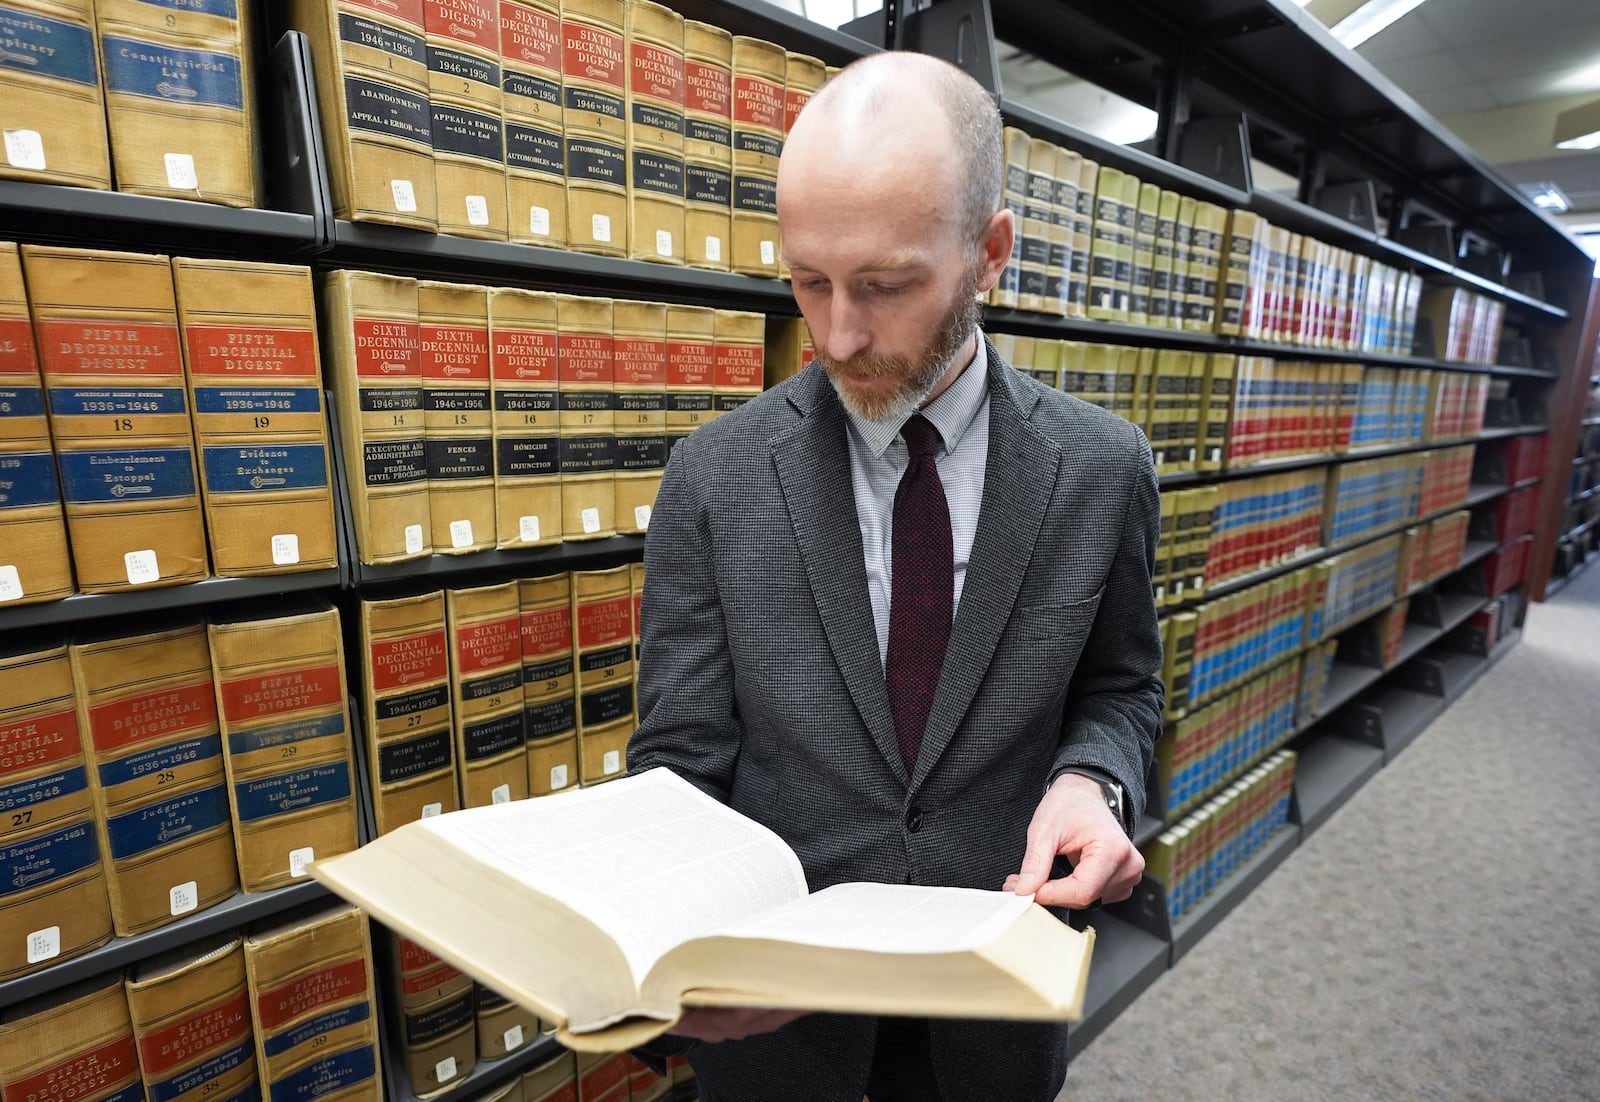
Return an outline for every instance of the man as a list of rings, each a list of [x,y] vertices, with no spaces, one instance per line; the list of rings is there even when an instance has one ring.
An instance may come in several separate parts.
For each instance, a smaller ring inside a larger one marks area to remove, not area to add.
[[[1002,129],[991,98],[956,68],[922,55],[891,52],[851,64],[807,104],[787,142],[779,170],[778,205],[785,257],[818,361],[797,377],[676,445],[649,525],[639,725],[628,752],[634,771],[664,765],[777,832],[797,851],[812,889],[860,880],[1009,889],[1064,908],[1127,898],[1144,867],[1127,834],[1137,819],[1161,711],[1160,646],[1150,584],[1159,503],[1149,446],[1129,423],[1036,383],[1005,365],[977,329],[976,295],[994,285],[1012,249],[1014,216],[1001,207]],[[1023,1102],[1050,1102],[1066,1074],[1066,1029],[1048,1024],[896,1019],[720,1010],[693,1012],[677,1026],[708,1102]],[[1058,854],[1076,869],[1050,880]]]

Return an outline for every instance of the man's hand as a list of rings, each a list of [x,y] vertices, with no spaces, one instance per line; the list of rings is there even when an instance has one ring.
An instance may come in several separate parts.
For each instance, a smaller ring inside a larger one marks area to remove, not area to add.
[[[691,1010],[673,1026],[669,1033],[711,1043],[742,1039],[749,1036],[773,1031],[808,1014],[803,1011],[772,1010],[752,1008],[699,1008]]]
[[[1006,879],[1003,889],[1020,894],[1033,894],[1039,904],[1081,909],[1100,901],[1117,902],[1128,898],[1140,880],[1146,863],[1107,804],[1099,784],[1089,777],[1071,773],[1059,776],[1040,803],[1029,826],[1027,846],[1020,870]],[[1054,859],[1064,854],[1075,867],[1071,876],[1048,881]]]

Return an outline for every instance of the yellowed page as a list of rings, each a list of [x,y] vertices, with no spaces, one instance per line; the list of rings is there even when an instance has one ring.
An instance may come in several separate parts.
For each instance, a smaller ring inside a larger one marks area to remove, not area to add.
[[[979,950],[1012,926],[1032,904],[1032,897],[999,891],[895,884],[849,883],[836,885],[764,913],[738,920],[715,931],[715,936],[787,941],[816,947],[893,954],[953,953]]]

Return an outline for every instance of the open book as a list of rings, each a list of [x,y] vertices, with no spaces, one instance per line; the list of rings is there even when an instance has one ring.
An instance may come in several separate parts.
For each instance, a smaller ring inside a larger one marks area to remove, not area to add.
[[[665,1033],[689,1006],[732,1006],[943,1017],[1075,1020],[1081,1016],[1094,931],[1076,931],[1027,898],[1000,891],[860,883],[836,885],[811,895],[798,857],[775,833],[709,797],[668,770],[658,769],[588,789],[456,812],[409,823],[357,850],[309,865],[311,876],[501,994],[560,1026],[560,1040],[578,1050],[616,1052]]]

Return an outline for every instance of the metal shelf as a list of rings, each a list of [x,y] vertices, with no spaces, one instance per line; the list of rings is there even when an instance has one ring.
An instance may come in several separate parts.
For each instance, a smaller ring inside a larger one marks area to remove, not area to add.
[[[1167,969],[1171,950],[1166,940],[1102,908],[1085,916],[1084,924],[1095,927],[1096,938],[1085,998],[1083,1019],[1070,1030],[1073,1043],[1080,1048],[1102,1032],[1106,1026]]]
[[[341,585],[341,571],[336,568],[315,571],[244,578],[214,578],[182,585],[143,588],[105,594],[76,594],[56,601],[16,606],[0,606],[0,632],[119,616],[149,613],[162,610],[208,606],[222,602],[288,593],[337,588]]]
[[[354,584],[358,586],[392,580],[423,577],[444,578],[477,571],[522,572],[545,569],[568,569],[580,564],[591,565],[597,561],[614,558],[618,561],[637,559],[643,554],[645,536],[618,535],[597,540],[567,542],[539,548],[500,550],[493,549],[461,555],[435,555],[397,563],[374,565],[356,563],[351,566]]]
[[[1336,735],[1312,735],[1297,747],[1294,789],[1301,822],[1302,838],[1307,837],[1317,829],[1384,765],[1382,749]]]

